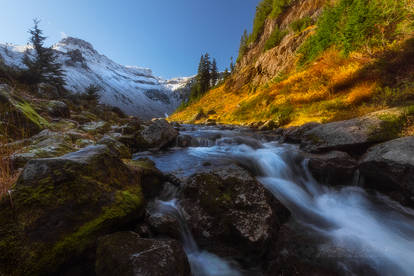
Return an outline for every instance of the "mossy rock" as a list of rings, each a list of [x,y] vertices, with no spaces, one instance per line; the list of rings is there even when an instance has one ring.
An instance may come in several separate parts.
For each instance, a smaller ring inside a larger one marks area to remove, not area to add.
[[[0,87],[0,121],[1,123],[0,134],[4,136],[13,139],[26,138],[39,133],[43,129],[49,126],[49,122],[35,111],[32,106],[21,98],[14,94],[12,92],[8,87],[4,85]]]
[[[13,200],[12,207],[9,198],[3,198],[0,202],[0,275],[38,275],[53,274],[70,262],[79,257],[87,250],[94,247],[98,236],[116,231],[136,221],[142,216],[144,199],[142,195],[139,175],[133,172],[104,145],[87,147],[77,152],[68,154],[58,158],[38,159],[29,161],[14,187],[11,196]]]

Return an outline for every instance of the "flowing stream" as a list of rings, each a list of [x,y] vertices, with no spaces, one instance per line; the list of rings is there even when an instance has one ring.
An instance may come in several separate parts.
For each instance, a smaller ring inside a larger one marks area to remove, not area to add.
[[[379,275],[414,275],[414,211],[404,207],[383,195],[368,193],[357,185],[357,180],[346,187],[334,188],[322,185],[313,179],[307,167],[307,160],[303,159],[295,146],[267,141],[246,130],[238,129],[224,131],[209,127],[205,127],[180,132],[192,136],[198,147],[176,148],[166,152],[147,156],[155,161],[159,169],[168,173],[173,173],[182,179],[194,173],[201,167],[209,163],[217,165],[235,162],[249,169],[266,188],[291,211],[293,221],[301,225],[306,230],[319,236],[321,241],[317,246],[321,253],[332,257],[341,272],[346,275],[359,275],[358,266],[366,266]],[[180,222],[184,248],[187,254],[194,275],[206,276],[227,275],[243,275],[228,260],[224,260],[199,248],[195,242],[181,214],[179,203],[173,196],[168,201],[158,201],[158,211],[174,214]]]

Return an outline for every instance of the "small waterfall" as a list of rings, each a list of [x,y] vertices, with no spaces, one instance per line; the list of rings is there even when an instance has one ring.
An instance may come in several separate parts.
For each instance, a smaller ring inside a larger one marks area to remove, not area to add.
[[[185,177],[198,171],[205,162],[217,165],[233,162],[248,168],[269,191],[291,211],[293,220],[311,232],[321,236],[321,243],[317,245],[321,252],[332,256],[339,269],[346,275],[360,275],[358,267],[368,267],[379,275],[414,275],[414,211],[380,194],[370,194],[361,188],[362,180],[356,172],[354,183],[347,187],[335,188],[322,185],[315,180],[308,169],[308,161],[303,159],[295,146],[270,142],[263,142],[253,136],[248,136],[236,131],[227,131],[195,129],[186,133],[201,140],[205,139],[209,141],[202,147],[191,147],[151,157],[161,169],[170,172],[177,172]],[[213,255],[199,249],[195,243],[180,211],[179,202],[173,201],[159,201],[160,210],[173,213],[179,218],[185,248],[195,275],[241,275],[230,264]]]
[[[188,227],[183,215],[177,199],[172,199],[168,201],[157,200],[155,203],[155,212],[172,216],[179,222],[183,246],[184,250],[186,253],[191,267],[192,275],[197,276],[241,276],[241,273],[235,268],[230,265],[230,263],[209,252],[201,250],[197,245]]]

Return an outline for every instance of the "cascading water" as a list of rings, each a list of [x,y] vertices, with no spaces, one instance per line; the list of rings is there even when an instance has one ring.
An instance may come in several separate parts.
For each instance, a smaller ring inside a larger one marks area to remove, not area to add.
[[[227,132],[216,139],[214,146],[179,149],[171,153],[166,153],[152,157],[161,170],[179,171],[177,167],[170,168],[172,160],[190,174],[194,172],[196,167],[204,162],[236,162],[248,168],[256,174],[258,180],[280,201],[291,211],[294,220],[310,231],[324,238],[319,246],[320,250],[327,247],[340,249],[335,257],[337,265],[346,274],[354,275],[358,274],[357,266],[362,265],[368,266],[379,275],[414,275],[414,211],[404,207],[382,195],[370,195],[358,186],[339,188],[333,188],[321,185],[314,180],[308,170],[306,160],[301,160],[295,147],[271,142],[260,142],[256,139],[243,137],[236,131],[231,133]],[[173,209],[180,219],[186,251],[196,275],[239,275],[227,263],[212,255],[198,249],[181,215],[176,200],[167,202],[160,202],[160,207]],[[199,137],[203,135],[203,131],[195,130],[195,136]],[[181,176],[187,175],[181,171]]]
[[[155,212],[169,215],[174,217],[178,221],[182,238],[183,247],[187,255],[191,268],[192,274],[195,276],[239,276],[241,275],[237,269],[233,267],[226,261],[211,253],[199,249],[186,223],[179,204],[175,198],[168,201],[157,200],[155,203]]]

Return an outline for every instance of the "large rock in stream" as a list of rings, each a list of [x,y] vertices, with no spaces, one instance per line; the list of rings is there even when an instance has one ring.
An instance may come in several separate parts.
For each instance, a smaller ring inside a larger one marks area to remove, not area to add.
[[[101,238],[98,243],[97,251],[96,270],[96,274],[102,276],[168,276],[172,275],[177,276],[191,276],[190,267],[186,255],[179,242],[172,240],[165,240],[143,239],[137,234],[133,232],[119,232]]]
[[[360,162],[360,170],[361,174],[365,179],[366,185],[371,188],[385,192],[404,204],[414,205],[414,136],[397,139],[377,145],[369,149],[367,153],[362,158]]]
[[[174,141],[178,135],[178,131],[164,119],[153,119],[152,121],[143,123],[145,122],[132,121],[126,126],[122,136],[119,137],[118,140],[126,145],[134,152],[150,149],[157,150],[162,148],[166,146]]]
[[[87,147],[77,152],[71,153],[58,158],[35,159],[28,162],[14,187],[10,197],[3,197],[0,202],[0,275],[54,275],[60,270],[67,270],[73,265],[73,261],[95,246],[97,237],[116,231],[137,221],[143,214],[143,206],[144,200],[142,195],[139,175],[133,172],[104,145]],[[87,265],[87,261],[82,259],[80,265]]]
[[[370,146],[376,143],[398,138],[405,121],[405,113],[403,109],[397,108],[393,108],[368,114],[364,116],[348,120],[329,123],[316,126],[304,131],[301,141],[301,148],[306,151],[316,153],[325,152],[335,150],[344,151],[357,154],[362,153]]]
[[[290,213],[284,206],[246,171],[238,166],[232,165],[227,167],[217,168],[212,170],[195,174],[188,181],[183,188],[180,203],[183,209],[185,217],[194,236],[200,247],[222,256],[230,256],[245,259],[248,255],[257,261],[267,252],[271,241],[275,239],[279,228],[289,217]]]

